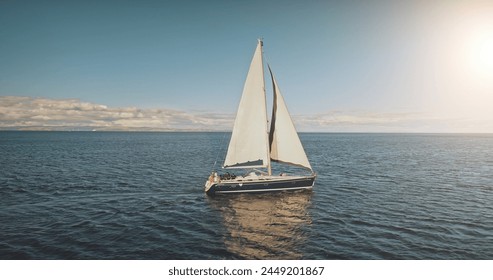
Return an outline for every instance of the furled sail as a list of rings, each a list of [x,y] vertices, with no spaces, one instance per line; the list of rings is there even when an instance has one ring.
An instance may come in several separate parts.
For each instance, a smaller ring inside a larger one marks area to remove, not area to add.
[[[272,79],[274,98],[270,132],[269,136],[270,148],[270,156],[272,161],[280,162],[312,169],[290,116],[276,81],[269,66],[269,71]]]
[[[264,75],[262,57],[262,42],[259,40],[258,44],[253,57],[245,83],[236,118],[235,120],[232,134],[223,168],[235,168],[266,167],[269,165],[269,160],[267,126],[267,118]]]

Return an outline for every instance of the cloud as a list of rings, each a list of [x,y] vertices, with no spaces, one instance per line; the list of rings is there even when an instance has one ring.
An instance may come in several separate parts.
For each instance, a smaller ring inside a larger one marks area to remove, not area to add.
[[[373,112],[351,111],[339,111],[335,110],[324,113],[309,115],[299,115],[293,117],[298,129],[302,131],[337,132],[376,132],[429,133],[493,133],[493,119],[488,120],[466,117],[452,117],[429,113],[419,112]]]
[[[188,130],[194,131],[211,130],[227,130],[231,128],[234,116],[225,114],[214,114],[197,112],[193,113],[168,109],[140,109],[132,107],[114,108],[103,105],[86,102],[75,99],[55,99],[9,96],[0,96],[0,129],[23,130],[123,130],[167,131]]]
[[[420,118],[420,114],[416,113],[386,113],[364,112],[359,111],[349,112],[333,110],[328,112],[310,115],[300,115],[295,117],[295,121],[297,125],[301,130],[316,131],[353,132],[378,132],[397,131],[401,132],[404,130],[414,129]]]
[[[0,130],[95,130],[118,131],[231,131],[235,114],[228,114],[198,111],[184,111],[168,109],[141,109],[133,107],[114,108],[103,105],[83,101],[76,99],[56,99],[10,96],[0,96]],[[326,112],[292,116],[298,131],[313,132],[448,132],[493,133],[493,119],[466,117],[449,118],[451,117],[418,112],[371,112],[334,110]]]

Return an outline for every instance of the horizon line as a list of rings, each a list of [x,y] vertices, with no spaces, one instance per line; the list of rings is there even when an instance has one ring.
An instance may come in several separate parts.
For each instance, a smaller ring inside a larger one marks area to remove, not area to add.
[[[150,130],[97,130],[75,129],[58,130],[44,129],[6,129],[0,128],[0,133],[3,132],[85,132],[108,133],[231,133],[231,130],[227,131],[219,130],[190,130],[184,129],[156,130],[158,129]],[[365,131],[298,131],[299,134],[465,134],[493,134],[493,132],[392,132]]]

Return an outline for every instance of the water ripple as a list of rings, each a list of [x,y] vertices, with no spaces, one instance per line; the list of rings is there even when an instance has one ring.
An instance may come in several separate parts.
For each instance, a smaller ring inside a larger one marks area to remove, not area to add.
[[[318,175],[313,192],[302,192],[224,197],[206,197],[202,187],[218,151],[224,152],[224,147],[219,147],[223,133],[72,133],[0,132],[0,258],[5,259],[493,259],[493,135],[357,134],[301,134],[302,141],[313,166]]]

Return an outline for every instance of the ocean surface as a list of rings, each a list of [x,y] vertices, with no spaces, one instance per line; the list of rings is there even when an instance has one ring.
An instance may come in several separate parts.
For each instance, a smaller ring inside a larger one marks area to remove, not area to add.
[[[223,160],[229,136],[225,133],[27,132],[0,132],[0,259],[493,259],[493,134],[300,134],[309,159],[318,176],[313,191],[207,197],[203,187],[216,159]]]

